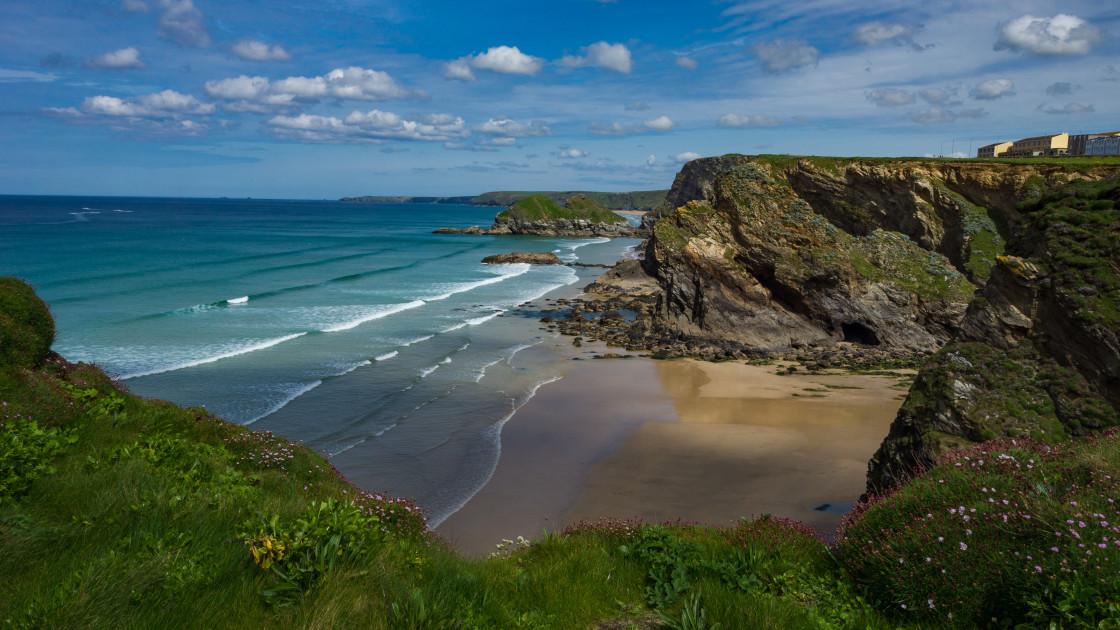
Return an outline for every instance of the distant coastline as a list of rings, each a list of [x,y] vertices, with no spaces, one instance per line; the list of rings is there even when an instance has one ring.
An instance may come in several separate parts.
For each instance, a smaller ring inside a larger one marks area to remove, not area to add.
[[[459,204],[479,206],[500,207],[507,207],[521,200],[536,194],[543,194],[562,206],[571,196],[584,195],[613,211],[650,211],[663,203],[669,190],[655,190],[612,193],[580,191],[493,191],[474,196],[429,197],[425,196],[362,196],[341,198],[341,202]]]

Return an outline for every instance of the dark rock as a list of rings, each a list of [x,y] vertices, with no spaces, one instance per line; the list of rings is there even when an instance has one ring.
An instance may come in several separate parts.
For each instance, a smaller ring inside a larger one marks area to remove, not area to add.
[[[527,252],[514,252],[512,253],[486,256],[481,262],[487,264],[497,264],[524,263],[542,265],[562,265],[563,263],[554,253],[550,252],[543,253]]]

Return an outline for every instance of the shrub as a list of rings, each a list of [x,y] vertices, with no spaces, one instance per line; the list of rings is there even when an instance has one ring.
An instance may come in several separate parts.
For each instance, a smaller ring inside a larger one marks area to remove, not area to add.
[[[40,427],[37,422],[18,418],[4,420],[0,425],[0,503],[19,497],[27,493],[35,480],[56,472],[51,461],[64,450],[67,445],[74,443],[77,439],[73,431],[49,427]]]
[[[1033,618],[1044,627],[1068,614],[1071,600],[1095,627],[1103,619],[1120,621],[1120,534],[1120,432],[1113,430],[1099,436],[1053,448],[1031,440],[1002,439],[946,455],[927,472],[893,493],[860,506],[845,522],[838,544],[839,555],[856,580],[869,587],[885,610],[925,620],[939,619],[981,625]],[[1090,590],[1099,607],[1079,606]]]
[[[43,363],[55,338],[54,321],[46,304],[37,296],[29,285],[18,279],[10,277],[0,278],[0,366],[37,367]]]

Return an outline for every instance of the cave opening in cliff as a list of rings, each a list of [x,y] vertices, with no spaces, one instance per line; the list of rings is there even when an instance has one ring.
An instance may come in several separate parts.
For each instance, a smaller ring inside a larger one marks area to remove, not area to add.
[[[844,341],[869,345],[877,346],[880,342],[876,333],[873,329],[857,322],[842,323],[842,329]]]

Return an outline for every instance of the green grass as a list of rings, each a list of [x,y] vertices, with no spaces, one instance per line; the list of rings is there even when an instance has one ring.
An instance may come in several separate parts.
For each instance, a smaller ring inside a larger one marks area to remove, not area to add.
[[[514,218],[526,221],[546,221],[560,219],[585,219],[596,223],[617,224],[629,224],[625,218],[615,214],[593,200],[578,195],[569,199],[570,207],[563,207],[542,194],[536,194],[517,201],[506,210],[499,213],[498,218]]]
[[[539,194],[543,195],[559,205],[563,205],[576,196],[582,196],[612,210],[650,210],[664,203],[668,190],[655,190],[653,191],[642,191],[611,193],[602,192],[580,191],[557,192],[553,191],[498,191],[484,193],[470,199],[469,203],[480,205],[509,206],[528,197]]]
[[[0,365],[0,622],[8,628],[309,628],[609,628],[638,627],[735,629],[932,628],[945,626],[944,611],[957,611],[957,620],[984,622],[983,615],[1069,627],[1118,620],[1116,531],[1120,449],[1116,432],[1046,452],[1041,445],[1000,443],[945,462],[892,496],[878,499],[848,522],[839,546],[829,547],[815,531],[770,515],[729,528],[607,520],[577,525],[534,541],[512,542],[488,558],[463,558],[427,530],[419,511],[410,501],[357,490],[313,451],[274,435],[225,422],[204,411],[131,396],[95,367],[48,356],[39,369],[20,361]],[[1003,541],[1006,557],[980,544],[967,559],[930,540],[935,535]],[[1054,536],[1053,531],[1076,533],[1104,548],[1090,560],[1076,542]],[[961,525],[959,505],[986,516],[972,535]],[[1013,512],[983,502],[996,497],[1019,501]],[[1038,460],[1035,469],[1004,465],[1006,451],[1018,462]],[[943,580],[923,563],[926,556],[952,574]],[[909,579],[901,587],[894,577],[899,556]],[[927,593],[937,601],[936,615],[919,608]],[[959,469],[953,463],[982,461],[987,467]],[[1011,528],[1001,526],[1003,513],[1016,520]]]

